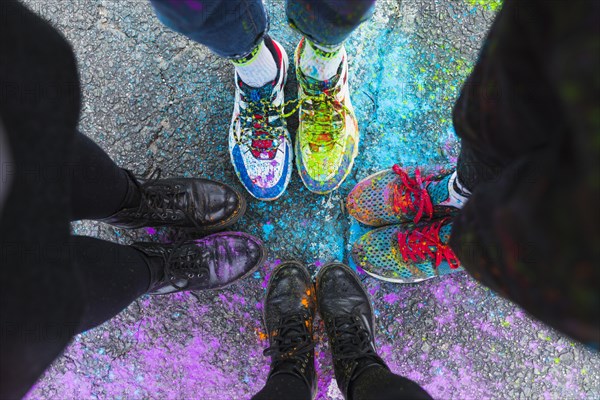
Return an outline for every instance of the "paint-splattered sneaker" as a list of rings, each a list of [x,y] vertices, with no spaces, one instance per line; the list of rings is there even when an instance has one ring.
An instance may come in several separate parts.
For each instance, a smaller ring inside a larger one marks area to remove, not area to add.
[[[271,52],[278,67],[278,72],[275,80],[259,88],[249,87],[235,74],[236,87],[234,108],[229,135],[229,149],[232,163],[239,179],[249,193],[259,200],[274,200],[280,197],[287,187],[291,176],[293,155],[291,140],[283,115],[284,93],[288,64],[287,54],[281,45],[265,35],[264,43]]]
[[[452,225],[449,218],[433,222],[416,224],[410,223],[387,226],[370,231],[361,237],[353,246],[352,255],[353,261],[367,273],[375,278],[390,282],[401,283],[413,283],[458,271],[462,271],[459,260],[449,246],[449,242]]]
[[[348,84],[348,67],[347,56],[343,46],[340,50],[343,54],[342,61],[336,75],[327,81],[320,81],[305,75],[300,68],[300,56],[307,40],[302,39],[297,47],[295,56],[299,103],[299,123],[295,145],[296,162],[299,174],[304,184],[310,191],[321,194],[330,192],[338,188],[351,171],[354,160],[358,152],[359,134],[357,122],[350,99]]]
[[[347,211],[361,223],[372,226],[380,226],[411,221],[417,223],[422,219],[429,220],[450,216],[463,206],[470,193],[459,184],[454,169],[446,166],[428,166],[423,169],[417,168],[403,168],[395,164],[392,169],[384,170],[367,177],[356,185],[347,197]]]

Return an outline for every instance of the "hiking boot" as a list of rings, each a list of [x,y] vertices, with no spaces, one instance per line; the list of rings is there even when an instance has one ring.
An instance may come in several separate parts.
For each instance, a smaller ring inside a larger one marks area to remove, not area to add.
[[[344,46],[339,51],[343,52],[343,57],[337,72],[331,79],[324,81],[319,81],[304,74],[300,67],[300,59],[304,46],[309,45],[304,37],[296,49],[295,57],[298,86],[299,110],[299,123],[295,145],[296,162],[299,174],[306,187],[312,192],[323,194],[333,191],[339,187],[351,171],[355,157],[358,153],[359,134],[357,122],[350,99],[348,84],[348,63]]]
[[[287,75],[288,61],[286,52],[281,45],[266,35],[264,41],[265,45],[271,52],[278,67],[276,79],[261,87],[257,88],[246,85],[236,73],[235,78],[236,86],[233,115],[229,133],[229,148],[231,160],[238,177],[248,192],[254,197],[260,200],[275,200],[283,194],[291,178],[293,153],[291,140],[283,114],[284,102],[284,88]]]
[[[333,358],[334,371],[338,386],[344,397],[348,399],[348,390],[352,381],[368,368],[381,368],[388,369],[384,361],[377,355],[374,337],[375,331],[374,315],[369,296],[358,277],[350,267],[339,263],[334,263],[323,266],[316,277],[316,289],[318,308],[325,325],[328,336]]]
[[[144,253],[150,260],[151,278],[149,294],[168,294],[181,291],[221,289],[247,276],[263,264],[266,256],[266,252],[260,240],[248,234],[237,232],[225,232],[215,234],[196,240],[190,240],[180,243],[171,244],[149,243],[135,243],[131,246]]]
[[[350,214],[361,223],[372,226],[379,226],[407,222],[417,223],[421,220],[430,220],[453,215],[467,200],[470,193],[459,184],[454,170],[445,166],[430,166],[423,170],[419,168],[403,168],[395,164],[392,169],[381,171],[364,179],[355,186],[348,196],[347,203],[347,209]]]
[[[457,257],[449,246],[452,224],[448,218],[432,222],[408,223],[383,227],[370,231],[361,237],[354,245],[352,251],[352,260],[368,274],[380,280],[397,283],[413,283],[463,270]]]
[[[193,228],[201,232],[206,232],[220,230],[232,225],[242,217],[246,209],[246,202],[242,195],[234,189],[220,182],[197,178],[174,178],[160,179],[154,176],[147,180],[136,178],[130,171],[126,171],[129,176],[130,189],[127,195],[138,194],[140,198],[138,206],[124,208],[111,216],[100,220],[111,225],[122,228],[160,227],[167,226],[178,228]],[[160,175],[160,170],[155,175]]]
[[[314,290],[310,275],[305,266],[296,261],[285,262],[275,269],[270,278],[265,300],[264,311],[264,321],[270,347],[264,351],[265,356],[271,356],[271,366],[269,378],[281,374],[290,374],[299,378],[305,382],[314,398],[316,393],[316,375],[314,361],[313,321],[316,310]]]

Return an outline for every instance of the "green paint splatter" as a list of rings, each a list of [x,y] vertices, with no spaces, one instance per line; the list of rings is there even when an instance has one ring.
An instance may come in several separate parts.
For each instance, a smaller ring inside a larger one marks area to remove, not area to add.
[[[555,359],[554,357],[554,363],[557,364],[561,361],[560,360],[557,356]]]
[[[478,7],[483,7],[487,9],[487,10],[496,11],[500,8],[502,4],[502,0],[467,0],[468,4]]]
[[[507,327],[511,326],[510,325],[510,322],[509,322],[505,320],[503,320],[502,322],[501,320],[501,325],[506,328]]]

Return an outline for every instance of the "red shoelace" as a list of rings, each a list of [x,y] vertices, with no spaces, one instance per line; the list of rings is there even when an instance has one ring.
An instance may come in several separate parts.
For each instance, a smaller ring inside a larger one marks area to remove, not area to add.
[[[401,213],[414,212],[415,216],[413,222],[417,224],[425,212],[430,220],[433,215],[433,207],[430,196],[426,189],[427,185],[431,182],[431,175],[422,179],[420,169],[416,169],[414,178],[409,177],[408,173],[396,164],[392,168],[395,173],[399,175],[402,181],[402,185],[395,185],[393,196],[393,209],[395,213]]]
[[[440,230],[442,226],[449,219],[444,219],[418,229],[414,229],[408,232],[399,232],[397,236],[400,251],[404,261],[412,260],[414,262],[423,261],[429,258],[435,259],[435,267],[437,268],[443,260],[448,262],[450,268],[455,269],[460,266],[460,262],[448,244],[441,243],[440,234]]]

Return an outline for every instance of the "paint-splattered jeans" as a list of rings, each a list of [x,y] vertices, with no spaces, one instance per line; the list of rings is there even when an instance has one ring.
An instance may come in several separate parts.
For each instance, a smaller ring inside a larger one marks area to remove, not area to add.
[[[269,20],[262,0],[150,0],[161,22],[172,29],[207,47],[216,54],[231,59],[241,58],[249,54],[257,45],[268,30]],[[314,42],[324,46],[335,46],[341,43],[363,22],[370,18],[374,10],[375,0],[287,0],[286,10],[289,24]]]

